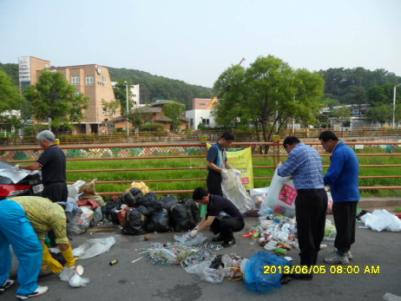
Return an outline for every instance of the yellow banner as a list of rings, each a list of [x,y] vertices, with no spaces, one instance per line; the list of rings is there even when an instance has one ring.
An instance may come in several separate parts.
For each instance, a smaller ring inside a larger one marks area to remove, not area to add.
[[[243,185],[244,185],[246,189],[254,189],[253,167],[252,156],[252,150],[250,146],[244,149],[237,151],[226,151],[227,155],[228,165],[234,169],[238,169],[241,173],[241,181]],[[212,146],[209,144],[207,144],[207,150]]]

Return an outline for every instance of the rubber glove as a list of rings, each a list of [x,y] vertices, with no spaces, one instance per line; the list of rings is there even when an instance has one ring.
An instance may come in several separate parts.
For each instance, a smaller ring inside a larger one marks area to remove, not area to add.
[[[71,268],[71,267],[75,267],[77,259],[73,256],[73,251],[71,245],[69,245],[67,249],[61,253],[66,261],[66,267]]]
[[[42,270],[45,271],[49,270],[53,273],[58,274],[62,272],[64,268],[60,262],[53,258],[47,246],[43,243],[42,245],[43,249],[43,259]]]
[[[198,230],[196,229],[192,230],[190,233],[190,237],[194,238],[198,233]]]

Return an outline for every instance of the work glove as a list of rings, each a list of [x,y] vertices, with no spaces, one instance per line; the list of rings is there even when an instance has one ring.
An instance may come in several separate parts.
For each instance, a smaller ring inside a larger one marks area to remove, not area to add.
[[[70,267],[75,267],[77,259],[73,256],[73,251],[71,245],[69,245],[67,249],[61,253],[66,261],[66,267],[72,268]]]
[[[190,237],[193,238],[198,234],[198,230],[196,229],[192,230],[190,233]]]

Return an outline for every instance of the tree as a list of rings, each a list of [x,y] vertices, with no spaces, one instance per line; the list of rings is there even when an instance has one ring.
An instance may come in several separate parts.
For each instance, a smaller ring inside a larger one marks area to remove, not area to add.
[[[43,71],[37,84],[28,88],[25,94],[26,97],[31,106],[31,113],[34,118],[41,121],[46,121],[51,118],[52,129],[56,130],[65,127],[69,127],[72,122],[79,122],[82,118],[82,112],[86,107],[88,98],[79,93],[74,86],[70,85],[62,74],[57,72]]]
[[[295,119],[305,124],[309,124],[315,121],[320,108],[319,100],[323,94],[324,81],[319,74],[310,72],[304,69],[294,70],[287,64],[274,56],[258,57],[247,70],[238,65],[232,66],[222,73],[215,83],[214,91],[219,99],[216,115],[218,122],[225,126],[230,127],[240,124],[246,124],[253,127],[258,138],[260,133],[264,141],[270,141],[273,134],[278,133],[291,119]]]
[[[182,119],[185,108],[184,104],[176,102],[172,102],[165,104],[163,107],[163,111],[165,115],[166,116],[172,120],[172,130],[176,131],[179,127],[181,119]]]
[[[119,101],[121,110],[121,114],[122,116],[126,116],[126,101],[127,97],[126,92],[126,83],[123,81],[118,81],[116,85],[113,87],[115,98]],[[132,99],[132,93],[128,86],[128,99]],[[132,109],[133,105],[131,101],[129,101],[129,113]]]
[[[0,123],[8,124],[14,127],[19,127],[21,123],[20,118],[18,118],[11,113],[12,110],[21,110],[23,106],[23,99],[20,95],[17,88],[13,83],[9,76],[6,73],[6,72],[0,69]]]
[[[102,104],[103,110],[106,116],[111,117],[115,116],[119,110],[120,108],[120,102],[117,100],[107,101],[103,99],[102,100]]]

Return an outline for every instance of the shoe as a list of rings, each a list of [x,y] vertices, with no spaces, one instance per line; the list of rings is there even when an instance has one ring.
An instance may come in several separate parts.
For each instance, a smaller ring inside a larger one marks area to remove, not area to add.
[[[0,288],[0,294],[4,292],[9,288],[13,286],[15,282],[14,280],[8,279]]]
[[[48,287],[46,286],[39,286],[32,294],[24,295],[16,295],[17,299],[22,300],[26,300],[33,297],[37,297],[43,295],[48,291]]]
[[[332,253],[334,254],[328,256],[324,258],[324,262],[328,264],[340,264],[345,265],[349,264],[349,259],[347,255],[346,254],[342,255],[336,251]]]
[[[352,260],[353,258],[353,256],[350,250],[345,254],[347,256],[349,260]]]
[[[221,235],[219,235],[215,237],[212,239],[212,242],[219,242],[224,241],[224,240]]]
[[[234,238],[230,239],[232,240],[227,241],[223,241],[222,246],[225,248],[229,247],[235,244],[236,242]]]
[[[313,274],[291,274],[289,275],[292,279],[301,280],[312,280],[313,278]]]

